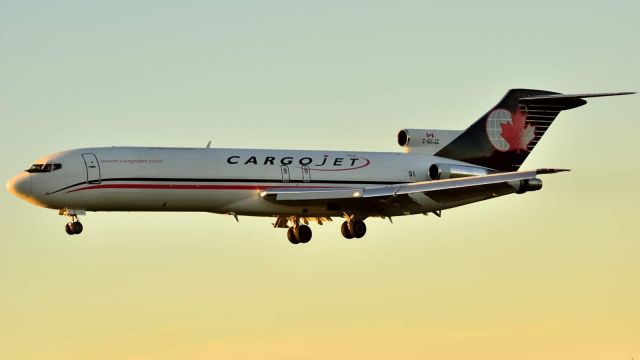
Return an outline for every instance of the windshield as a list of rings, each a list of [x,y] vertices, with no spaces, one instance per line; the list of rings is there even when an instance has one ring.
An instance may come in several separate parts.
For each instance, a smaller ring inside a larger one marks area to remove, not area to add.
[[[62,168],[62,165],[59,163],[49,163],[47,164],[34,164],[27,170],[26,171],[30,173],[35,173],[50,172],[58,170]]]

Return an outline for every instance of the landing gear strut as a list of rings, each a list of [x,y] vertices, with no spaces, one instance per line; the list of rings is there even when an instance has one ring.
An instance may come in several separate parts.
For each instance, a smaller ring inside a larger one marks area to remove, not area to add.
[[[366,233],[366,224],[361,220],[349,220],[343,222],[341,226],[341,232],[344,237],[348,239],[357,238],[362,238]]]

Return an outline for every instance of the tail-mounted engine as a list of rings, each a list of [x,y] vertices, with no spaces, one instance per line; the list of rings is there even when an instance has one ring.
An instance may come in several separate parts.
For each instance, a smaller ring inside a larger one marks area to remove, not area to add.
[[[416,129],[403,129],[398,132],[397,139],[398,143],[406,153],[415,152],[425,153],[433,155],[434,154],[452,141],[462,133],[462,131],[448,130]]]

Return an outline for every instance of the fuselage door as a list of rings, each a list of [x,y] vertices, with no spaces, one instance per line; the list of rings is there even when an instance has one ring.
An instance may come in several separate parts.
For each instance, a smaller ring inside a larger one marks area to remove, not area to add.
[[[289,167],[285,165],[282,165],[281,167],[282,181],[285,182],[289,182],[290,180],[290,176]]]
[[[83,153],[82,156],[85,163],[87,176],[87,183],[97,184],[101,182],[101,177],[99,164],[96,155],[92,153]]]

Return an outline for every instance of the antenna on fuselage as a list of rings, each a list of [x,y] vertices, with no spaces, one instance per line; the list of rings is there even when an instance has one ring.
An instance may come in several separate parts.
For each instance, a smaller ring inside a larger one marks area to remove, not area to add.
[[[205,148],[208,149],[212,146],[211,145],[212,141],[210,139]]]

